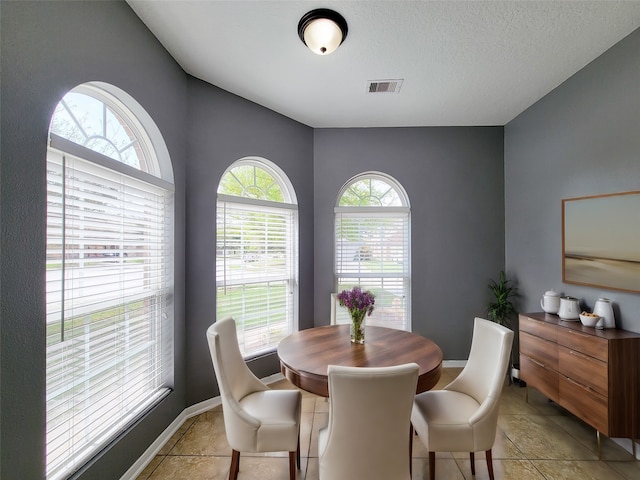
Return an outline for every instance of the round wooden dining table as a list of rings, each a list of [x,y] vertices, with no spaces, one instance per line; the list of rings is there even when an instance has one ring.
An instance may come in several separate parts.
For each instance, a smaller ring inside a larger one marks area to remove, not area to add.
[[[282,340],[277,349],[283,375],[297,387],[324,397],[329,397],[327,369],[329,365],[336,365],[360,367],[378,367],[391,366],[414,362],[420,366],[416,394],[429,390],[435,386],[441,377],[443,355],[441,349],[431,340],[415,333],[383,327],[366,326],[364,344],[355,344],[350,341],[349,325],[330,325],[295,332]]]

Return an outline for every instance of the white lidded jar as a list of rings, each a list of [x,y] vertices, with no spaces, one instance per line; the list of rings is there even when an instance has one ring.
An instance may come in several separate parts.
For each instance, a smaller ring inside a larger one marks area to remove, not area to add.
[[[580,312],[579,300],[576,298],[568,296],[560,297],[560,304],[558,312],[558,316],[563,320],[568,321],[578,321]]]
[[[608,298],[599,298],[595,303],[593,313],[603,318],[603,328],[607,329],[610,328],[616,328],[614,314],[611,302]]]

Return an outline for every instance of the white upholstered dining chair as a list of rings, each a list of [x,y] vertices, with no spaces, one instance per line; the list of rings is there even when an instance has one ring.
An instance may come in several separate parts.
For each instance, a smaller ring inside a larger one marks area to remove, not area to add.
[[[232,458],[229,479],[236,480],[239,469],[240,452],[270,452],[285,451],[289,452],[289,464],[290,480],[294,480],[296,476],[296,464],[300,467],[299,437],[301,410],[301,393],[296,390],[271,390],[252,373],[244,361],[239,349],[235,322],[230,316],[216,322],[207,329],[207,337],[222,402],[223,414],[227,439],[232,449]]]
[[[510,329],[481,318],[475,318],[471,349],[467,363],[458,377],[441,390],[434,390],[418,394],[415,399],[411,418],[414,429],[429,451],[430,480],[435,480],[435,452],[470,452],[472,474],[475,475],[474,451],[485,451],[490,480],[494,479],[491,451],[495,440],[500,397],[509,364],[514,333]]]
[[[328,370],[329,394],[330,401],[328,425],[318,433],[319,480],[352,480],[356,479],[379,480],[410,480],[411,444],[410,421],[411,409],[416,390],[419,368],[417,364],[412,363],[398,366],[372,368],[352,367],[329,365]]]

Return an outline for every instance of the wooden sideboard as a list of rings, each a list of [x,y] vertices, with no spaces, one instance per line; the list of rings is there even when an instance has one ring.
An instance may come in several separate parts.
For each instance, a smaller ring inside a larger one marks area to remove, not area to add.
[[[544,313],[519,314],[520,375],[527,385],[533,387],[596,429],[599,438],[600,433],[612,437],[636,439],[640,437],[640,334],[618,329],[599,330],[583,326],[581,322],[563,321],[558,316]]]

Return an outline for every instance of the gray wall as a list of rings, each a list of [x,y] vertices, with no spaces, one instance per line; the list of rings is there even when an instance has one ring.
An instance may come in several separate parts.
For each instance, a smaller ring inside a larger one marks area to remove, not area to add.
[[[185,407],[218,395],[204,332],[215,319],[215,189],[224,170],[235,160],[251,155],[268,158],[285,171],[297,192],[300,214],[300,329],[313,326],[313,129],[186,75],[124,2],[2,2],[2,87],[1,240],[2,248],[0,286],[2,326],[1,346],[2,390],[0,399],[2,427],[0,445],[2,478],[44,478],[45,368],[44,294],[46,201],[45,159],[48,124],[56,103],[70,89],[83,82],[98,80],[113,84],[129,93],[147,110],[164,136],[173,164],[176,184],[175,303],[175,391],[141,422],[106,451],[82,474],[82,478],[119,478]],[[265,376],[279,371],[275,353],[249,362],[256,375]]]
[[[565,198],[640,190],[640,29],[627,37],[508,124],[505,128],[505,145],[506,263],[508,272],[516,276],[521,286],[520,311],[540,311],[539,300],[543,293],[550,288],[581,299],[583,308],[592,308],[597,297],[604,296],[612,299],[618,327],[640,332],[640,295],[562,283],[562,235],[561,200]],[[595,217],[591,225],[585,225],[585,230],[598,227]]]
[[[129,93],[147,110],[163,135],[173,163],[176,187],[175,262],[176,285],[175,294],[175,391],[127,434],[112,446],[81,478],[118,478],[185,407],[184,350],[184,264],[186,148],[185,138],[187,77],[124,2],[5,2],[1,4],[1,112],[1,204],[0,310],[2,330],[0,339],[2,388],[1,393],[1,477],[5,479],[44,479],[45,399],[45,300],[46,150],[48,126],[55,105],[68,90],[83,82],[98,80],[113,84]]]
[[[259,156],[274,162],[283,170],[292,183],[297,196],[299,212],[299,254],[300,258],[299,315],[300,329],[313,326],[313,184],[313,130],[309,127],[198,80],[192,78],[189,83],[189,152],[187,206],[188,240],[187,247],[187,346],[186,371],[188,388],[187,401],[189,405],[212,397],[218,394],[205,335],[206,328],[215,321],[216,302],[215,293],[215,222],[216,190],[222,174],[234,161],[247,156]],[[280,371],[275,353],[248,362],[251,368],[260,378]]]
[[[329,324],[329,296],[334,288],[333,263],[333,211],[339,190],[354,175],[371,170],[387,173],[402,184],[408,195],[411,207],[412,330],[430,338],[440,345],[447,360],[460,360],[468,358],[474,316],[485,316],[485,307],[490,298],[489,280],[498,276],[504,262],[503,127],[442,127],[444,128],[320,129],[315,131],[314,139],[315,277],[315,325]]]

